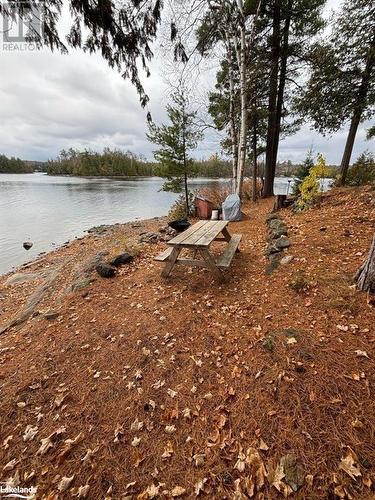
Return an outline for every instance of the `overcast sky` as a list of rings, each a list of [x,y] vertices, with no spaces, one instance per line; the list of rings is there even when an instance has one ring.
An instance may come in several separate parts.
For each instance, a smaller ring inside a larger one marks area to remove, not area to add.
[[[44,160],[55,157],[61,149],[70,147],[100,150],[106,146],[124,149],[152,158],[153,145],[148,143],[145,134],[147,129],[144,110],[140,106],[136,93],[129,82],[124,81],[116,71],[109,68],[99,56],[92,56],[73,50],[65,56],[45,50],[39,51],[6,50],[0,45],[1,68],[0,89],[0,153],[32,160]],[[325,154],[330,163],[339,163],[346,138],[346,129],[326,139],[311,131],[306,123],[298,133],[280,143],[279,160],[301,161],[310,147]],[[164,120],[168,91],[162,72],[163,58],[160,54],[152,64],[152,76],[143,83],[151,99],[150,110],[156,123]],[[220,151],[220,136],[212,132],[207,135],[194,155],[198,157],[206,157],[212,153]],[[366,124],[358,131],[353,158],[366,149],[374,151],[374,141],[365,141]],[[202,90],[208,89],[212,81],[213,70],[203,73]],[[338,0],[330,0],[329,7],[334,7]]]

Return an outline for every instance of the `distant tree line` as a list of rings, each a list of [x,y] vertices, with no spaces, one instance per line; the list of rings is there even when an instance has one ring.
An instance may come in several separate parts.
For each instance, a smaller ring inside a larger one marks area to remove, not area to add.
[[[106,147],[102,153],[88,150],[80,151],[71,148],[68,150],[62,150],[56,159],[48,161],[47,166],[48,175],[98,176],[161,176],[163,167],[162,163],[150,162],[141,156],[128,151],[124,152],[120,150],[112,150]],[[207,159],[194,160],[191,167],[193,176],[206,177],[230,177],[232,173],[231,161],[221,158],[216,154]]]
[[[0,155],[0,173],[29,173],[33,172],[33,167],[26,162],[18,158],[13,157],[9,158],[4,155]]]
[[[62,150],[59,155],[55,160],[50,160],[47,165],[47,171],[49,175],[97,176],[150,176],[154,175],[154,165],[141,157],[134,154],[128,151],[113,150],[106,148],[100,153],[89,150],[79,151],[72,148],[68,150]]]

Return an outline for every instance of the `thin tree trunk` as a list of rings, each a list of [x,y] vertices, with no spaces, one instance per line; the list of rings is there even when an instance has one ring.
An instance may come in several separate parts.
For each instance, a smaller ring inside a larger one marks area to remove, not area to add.
[[[284,93],[286,81],[287,66],[289,47],[289,34],[291,17],[290,19],[290,1],[287,6],[287,15],[283,31],[283,38],[281,52],[280,74],[279,79],[279,84],[276,109],[276,126],[274,132],[274,137],[272,151],[273,156],[272,159],[272,169],[273,179],[275,176],[278,150],[280,134],[282,110],[284,101]]]
[[[186,218],[188,218],[190,213],[189,198],[187,177],[187,167],[186,146],[186,125],[185,127],[186,121],[185,106],[183,106],[183,117],[182,132],[183,150],[183,154],[184,176],[184,188],[185,194],[186,214]]]
[[[232,51],[230,47],[228,41],[228,50],[229,78],[230,100],[230,134],[232,146],[232,191],[235,192],[236,190],[237,175],[238,155],[238,144],[236,126],[234,106],[234,97],[235,93],[234,86],[233,63]]]
[[[252,201],[255,202],[257,201],[257,179],[258,175],[257,162],[257,123],[256,118],[254,119],[252,143],[253,163],[253,173],[252,194]]]
[[[361,83],[357,94],[357,98],[355,107],[343,155],[341,163],[341,169],[340,186],[345,184],[353,147],[359,123],[360,123],[363,112],[366,105],[366,100],[371,80],[371,76],[375,61],[375,37],[374,37],[369,47],[368,54],[366,62],[366,66],[362,75]]]
[[[239,142],[238,149],[239,149],[237,171],[236,194],[241,197],[243,180],[246,158],[247,134],[248,129],[247,110],[247,102],[246,57],[246,45],[245,22],[243,16],[243,11],[241,11],[242,21],[240,28],[240,50],[239,59],[240,81],[240,91],[241,113],[241,122]]]
[[[278,83],[279,62],[280,54],[280,0],[275,0],[273,16],[271,58],[271,67],[269,93],[268,104],[268,123],[266,149],[265,176],[263,195],[265,197],[273,196],[273,191],[274,175],[272,166],[272,162],[274,157],[273,149],[274,145],[275,131],[277,127],[276,114]]]
[[[374,235],[371,247],[368,256],[366,260],[357,272],[355,279],[357,287],[360,290],[375,294],[375,235]]]

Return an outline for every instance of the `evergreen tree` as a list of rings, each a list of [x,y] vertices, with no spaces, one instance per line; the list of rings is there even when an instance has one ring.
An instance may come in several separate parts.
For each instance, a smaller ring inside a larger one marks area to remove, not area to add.
[[[330,133],[341,129],[345,124],[350,123],[346,144],[341,163],[341,183],[345,184],[354,142],[358,127],[361,122],[371,117],[375,112],[375,3],[371,0],[345,0],[332,27],[332,34],[327,43],[317,45],[313,53],[313,70],[305,91],[298,102],[299,111],[310,117],[316,130],[322,133]]]
[[[276,168],[278,149],[282,127],[288,118],[288,104],[291,100],[291,95],[295,94],[296,81],[305,71],[310,55],[311,43],[317,33],[323,28],[324,24],[321,13],[325,0],[274,0],[265,4],[263,20],[264,20],[264,38],[267,42],[265,54],[268,60],[269,72],[268,107],[268,124],[266,154],[265,175],[264,196],[273,196],[273,187]],[[294,133],[300,124],[297,120],[289,129],[288,133]],[[270,31],[270,35],[266,34]]]
[[[180,192],[184,190],[186,209],[186,216],[188,216],[190,211],[189,202],[188,177],[195,175],[196,171],[194,162],[188,154],[197,147],[198,142],[203,137],[195,122],[196,112],[189,111],[189,103],[184,91],[180,90],[172,95],[172,104],[167,106],[167,114],[170,121],[169,125],[163,124],[158,126],[153,123],[149,125],[149,132],[147,136],[149,140],[161,148],[154,152],[154,157],[161,164],[156,171],[157,174],[166,179],[163,186],[164,191]]]

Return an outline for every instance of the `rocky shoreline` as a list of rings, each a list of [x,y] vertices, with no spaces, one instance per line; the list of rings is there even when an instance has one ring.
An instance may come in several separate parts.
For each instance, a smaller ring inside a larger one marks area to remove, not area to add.
[[[12,327],[19,325],[36,315],[42,314],[46,317],[55,317],[62,301],[68,294],[81,291],[102,276],[98,270],[103,263],[113,263],[119,256],[128,255],[127,261],[138,263],[142,254],[148,254],[147,250],[152,244],[169,240],[172,236],[166,217],[156,217],[151,219],[97,226],[87,230],[85,236],[78,237],[0,276],[0,291],[3,287],[4,293],[0,293],[0,335]],[[115,271],[107,277],[127,272],[119,267],[114,266]]]
[[[14,267],[8,271],[0,275],[0,284],[3,277],[7,277],[22,270],[28,269],[33,266],[44,260],[49,256],[55,254],[77,242],[84,241],[91,236],[95,238],[100,237],[122,228],[127,228],[134,229],[151,227],[154,228],[155,224],[160,224],[161,228],[166,226],[167,220],[167,216],[162,217],[156,217],[149,219],[138,219],[124,223],[104,224],[92,227],[84,230],[84,235],[75,237],[48,251],[43,251],[29,261]],[[153,231],[144,231],[139,235],[147,233],[153,233]]]

